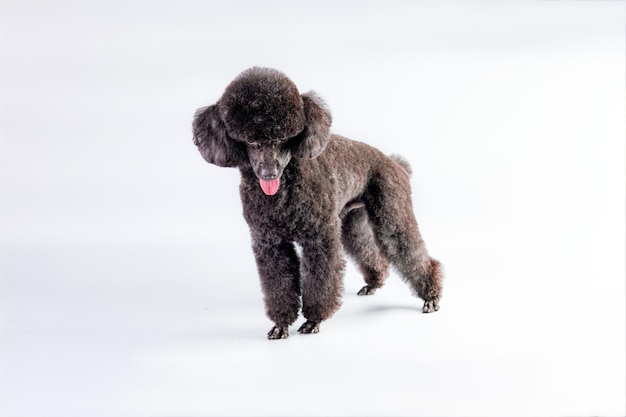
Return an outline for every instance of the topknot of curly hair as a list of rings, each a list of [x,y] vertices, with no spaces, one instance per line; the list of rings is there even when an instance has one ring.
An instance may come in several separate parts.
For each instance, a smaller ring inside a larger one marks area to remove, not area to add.
[[[295,84],[282,72],[268,68],[253,67],[245,71],[232,81],[225,91],[218,104],[221,116],[231,137],[240,140],[269,141],[281,141],[297,135],[303,130],[305,121],[302,99]]]

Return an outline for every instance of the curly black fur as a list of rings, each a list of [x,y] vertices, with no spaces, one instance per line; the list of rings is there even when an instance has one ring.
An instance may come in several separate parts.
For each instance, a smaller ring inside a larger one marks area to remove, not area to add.
[[[345,262],[342,255],[342,248],[357,262],[366,283],[359,295],[373,294],[383,283],[392,264],[417,295],[425,301],[423,312],[428,313],[439,309],[442,275],[441,264],[428,255],[412,211],[409,164],[399,156],[387,157],[375,148],[330,133],[331,114],[324,102],[313,92],[300,95],[292,81],[277,70],[256,67],[245,71],[232,81],[216,104],[197,110],[193,123],[194,142],[206,161],[219,166],[240,168],[242,178],[240,190],[245,219],[250,227],[253,249],[264,294],[267,315],[275,324],[268,334],[269,339],[287,338],[289,325],[295,321],[301,308],[306,321],[298,330],[303,333],[317,333],[321,322],[329,318],[340,306]],[[301,245],[302,255],[298,255],[294,243]]]

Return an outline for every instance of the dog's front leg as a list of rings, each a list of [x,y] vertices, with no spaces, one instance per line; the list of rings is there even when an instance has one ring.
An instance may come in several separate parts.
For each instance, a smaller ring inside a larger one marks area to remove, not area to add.
[[[276,325],[268,332],[268,339],[280,339],[288,337],[288,327],[296,320],[300,306],[300,276],[298,256],[292,243],[266,237],[253,240],[253,248],[262,287],[267,315]]]
[[[319,235],[302,243],[303,254],[302,252],[303,308],[303,314],[307,321],[299,329],[299,333],[318,333],[320,322],[331,317],[341,304],[341,298],[343,287],[343,277],[345,262],[341,255],[340,230],[338,226],[336,232],[325,235]]]

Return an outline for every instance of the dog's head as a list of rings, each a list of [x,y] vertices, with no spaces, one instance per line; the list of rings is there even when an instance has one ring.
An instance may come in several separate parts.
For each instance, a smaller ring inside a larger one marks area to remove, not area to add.
[[[312,91],[301,95],[293,82],[282,73],[273,69],[255,67],[245,71],[232,81],[216,104],[200,109],[196,112],[193,123],[194,142],[198,147],[205,160],[218,166],[233,167],[249,164],[258,178],[263,191],[268,195],[273,195],[278,191],[281,176],[284,169],[292,158],[312,159],[316,157],[325,149],[330,137],[331,114],[323,101]]]

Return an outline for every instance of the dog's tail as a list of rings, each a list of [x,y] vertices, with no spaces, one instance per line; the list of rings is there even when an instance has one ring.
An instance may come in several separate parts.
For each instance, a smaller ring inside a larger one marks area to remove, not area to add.
[[[390,154],[390,158],[404,169],[409,175],[410,177],[412,174],[412,169],[408,161],[401,156],[396,154],[392,154],[391,156]]]

